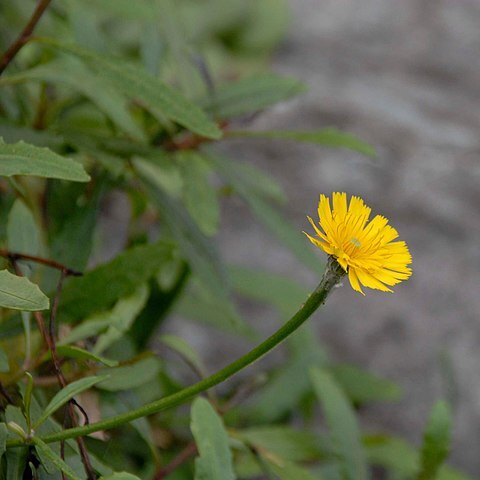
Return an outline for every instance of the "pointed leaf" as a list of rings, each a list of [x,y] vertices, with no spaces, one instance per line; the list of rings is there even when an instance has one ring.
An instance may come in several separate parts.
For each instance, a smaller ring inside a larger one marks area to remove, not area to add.
[[[30,210],[21,199],[17,199],[14,203],[8,217],[7,230],[7,244],[9,249],[14,252],[20,253],[24,253],[32,255],[37,255],[39,251],[39,232],[36,223]]]
[[[191,412],[191,430],[195,439],[199,453],[199,457],[195,460],[195,480],[233,480],[236,478],[233,470],[232,457],[228,442],[228,436],[221,418],[215,411],[208,401],[203,398],[199,397],[193,401]]]
[[[14,144],[7,144],[0,138],[0,176],[27,175],[83,182],[88,182],[90,178],[81,165],[73,160],[63,157],[46,148],[37,147],[26,143],[22,141]]]
[[[353,135],[339,130],[335,128],[326,128],[316,131],[228,131],[228,137],[238,137],[261,138],[280,140],[290,140],[299,142],[310,143],[333,148],[344,148],[364,154],[371,157],[375,157],[376,153],[374,148]]]
[[[322,369],[314,367],[310,372],[310,377],[317,396],[323,408],[323,410],[330,432],[332,443],[332,448],[342,474],[342,480],[367,480],[367,464],[361,441],[359,427],[352,408],[345,396],[328,372]]]
[[[42,39],[41,42],[74,55],[86,62],[89,66],[97,72],[101,78],[108,82],[115,88],[130,98],[138,100],[162,122],[165,117],[204,137],[216,139],[222,137],[222,132],[205,114],[199,107],[189,101],[176,90],[168,86],[137,65],[129,63],[124,58],[114,58],[101,55],[89,50],[81,48],[73,44],[67,44],[51,39]]]
[[[297,95],[305,91],[305,86],[297,80],[272,74],[262,74],[239,80],[239,81],[221,86],[215,91],[211,98],[205,98],[201,104],[210,112],[218,118],[229,118],[257,111]]]
[[[32,439],[38,454],[39,454],[40,458],[44,457],[45,459],[49,461],[69,478],[73,480],[82,480],[70,466],[66,464],[62,458],[55,453],[49,446],[40,439],[36,437]]]
[[[61,322],[72,322],[77,321],[95,313],[112,308],[116,301],[131,294],[143,283],[156,274],[162,265],[171,255],[172,244],[164,242],[138,246],[124,251],[108,263],[99,266],[80,277],[72,278],[65,284],[59,309],[59,317]]]
[[[51,400],[38,420],[36,421],[35,428],[42,424],[45,420],[57,410],[75,396],[84,391],[90,388],[96,384],[108,378],[108,374],[103,376],[93,376],[80,379],[69,384],[64,388],[61,389]]]
[[[0,307],[28,311],[34,311],[45,310],[49,308],[49,298],[40,290],[38,286],[31,282],[25,277],[20,277],[12,274],[5,269],[0,272]]]
[[[449,405],[444,401],[439,401],[434,406],[431,412],[424,435],[423,443],[421,451],[420,470],[416,480],[433,480],[437,478],[437,473],[440,467],[447,457],[450,449],[451,431],[451,415]]]

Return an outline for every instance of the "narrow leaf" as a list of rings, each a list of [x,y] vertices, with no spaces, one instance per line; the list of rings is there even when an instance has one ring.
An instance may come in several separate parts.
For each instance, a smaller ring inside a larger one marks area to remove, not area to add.
[[[281,242],[285,244],[298,259],[308,267],[317,272],[322,270],[323,266],[318,256],[306,245],[305,240],[299,229],[295,229],[283,216],[252,189],[250,188],[249,183],[241,169],[239,169],[235,163],[224,157],[209,156],[215,168],[226,181],[230,183],[235,190],[249,206],[253,213]]]
[[[447,457],[450,449],[451,431],[451,415],[449,405],[444,401],[438,401],[434,406],[431,412],[424,435],[420,461],[420,471],[417,477],[418,480],[433,480],[437,478],[437,474],[440,467]]]
[[[305,91],[305,86],[297,80],[272,74],[264,74],[242,79],[236,82],[220,86],[210,98],[205,98],[201,103],[206,109],[218,118],[229,118],[257,111],[265,108],[277,103],[288,99]]]
[[[56,48],[74,55],[86,62],[89,66],[97,72],[99,76],[128,97],[142,102],[143,106],[147,109],[162,122],[165,117],[174,121],[192,131],[208,138],[218,139],[222,136],[222,132],[205,114],[201,109],[189,101],[176,90],[168,86],[137,65],[126,62],[124,58],[115,58],[104,56],[72,44],[66,44],[53,39],[41,39],[42,42]]]
[[[84,391],[90,388],[96,384],[108,378],[108,374],[104,376],[93,376],[80,379],[69,384],[58,392],[51,400],[38,420],[36,421],[35,428],[42,424],[45,420],[57,410],[75,396]]]
[[[12,274],[5,269],[0,272],[0,307],[29,311],[35,311],[44,310],[49,308],[49,298],[43,293],[42,293],[38,286],[31,282],[27,278],[17,276]]]
[[[183,181],[183,196],[186,207],[190,214],[205,235],[212,236],[217,232],[220,218],[220,209],[217,194],[214,187],[209,182],[209,178],[210,169],[208,164],[197,152],[183,152],[176,157],[180,165]]]
[[[344,148],[364,154],[371,157],[375,157],[376,153],[374,148],[365,142],[353,135],[339,130],[335,128],[324,128],[324,129],[313,131],[228,131],[228,137],[238,137],[261,138],[280,140],[290,140],[299,142],[310,143],[333,148]]]
[[[182,357],[198,372],[205,376],[206,376],[206,368],[204,364],[198,354],[183,338],[170,334],[166,334],[161,336],[159,340],[167,346],[178,353]]]
[[[61,457],[56,454],[49,446],[40,439],[37,436],[32,439],[39,456],[49,461],[69,478],[73,480],[82,480],[71,467],[64,462]]]
[[[125,472],[117,472],[107,476],[103,476],[98,480],[141,480],[140,478],[132,474]]]
[[[91,179],[80,164],[70,159],[61,156],[46,148],[37,147],[23,142],[23,141],[13,144],[6,144],[0,137],[0,175],[4,176],[23,175],[29,175],[75,181],[86,182]]]
[[[367,480],[367,464],[361,441],[359,427],[352,408],[345,396],[328,372],[316,367],[310,370],[310,375],[313,386],[317,396],[322,406],[330,432],[333,452],[339,465],[342,475],[343,480]]]
[[[11,251],[33,255],[37,255],[39,250],[39,234],[38,229],[32,214],[28,207],[24,204],[22,200],[17,199],[14,203],[8,217],[7,230],[7,243],[8,247]]]
[[[233,470],[232,459],[232,455],[228,443],[228,436],[221,418],[215,411],[208,401],[203,398],[199,397],[194,400],[192,405],[191,416],[191,430],[196,442],[199,453],[199,457],[195,460],[195,480],[233,480],[236,478]]]
[[[157,376],[161,369],[161,363],[156,357],[150,356],[151,357],[144,358],[131,365],[128,365],[102,370],[108,374],[108,378],[98,385],[98,388],[110,391],[120,391],[133,389],[153,380]]]
[[[391,401],[398,400],[402,390],[394,383],[390,381],[372,374],[352,365],[336,365],[332,367],[332,373],[338,383],[346,394],[349,399],[353,402],[362,404],[374,401]]]
[[[61,322],[74,322],[89,316],[96,312],[100,312],[113,307],[116,301],[131,294],[143,283],[156,274],[164,262],[170,257],[172,245],[165,242],[159,242],[155,244],[144,245],[132,248],[123,252],[108,263],[98,266],[81,277],[71,278],[63,289],[61,302],[59,308],[59,315]]]
[[[110,367],[114,367],[118,365],[118,361],[109,359],[95,354],[91,352],[77,346],[67,345],[57,345],[56,349],[58,354],[60,357],[69,358],[77,360],[91,361],[101,363],[105,365]],[[51,353],[49,352],[44,356],[45,360],[51,357]]]

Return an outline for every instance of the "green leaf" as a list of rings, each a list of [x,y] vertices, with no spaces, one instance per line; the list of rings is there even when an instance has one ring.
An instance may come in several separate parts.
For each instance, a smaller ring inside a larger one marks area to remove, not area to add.
[[[272,425],[245,429],[234,432],[236,437],[254,447],[259,451],[268,451],[285,460],[295,462],[314,461],[319,459],[323,455],[321,442],[318,436],[313,433],[303,430],[296,430],[288,426]]]
[[[233,470],[232,459],[232,455],[229,446],[229,439],[221,418],[215,411],[208,401],[203,398],[199,397],[193,401],[191,412],[191,430],[196,442],[199,453],[199,457],[195,460],[195,480],[233,480],[236,478]]]
[[[355,136],[351,134],[343,132],[335,128],[325,128],[314,131],[228,131],[228,137],[238,137],[263,138],[277,140],[290,140],[299,142],[310,143],[333,148],[343,148],[364,154],[371,157],[376,157],[375,149]]]
[[[154,379],[161,370],[161,362],[155,357],[149,356],[151,357],[144,358],[131,365],[122,366],[103,370],[99,373],[108,373],[109,378],[103,381],[97,387],[104,390],[113,391],[129,390],[140,386]]]
[[[139,101],[161,122],[166,118],[174,121],[195,133],[208,138],[217,139],[222,136],[222,132],[205,114],[200,108],[190,102],[177,91],[168,86],[137,65],[129,63],[123,58],[115,58],[104,56],[72,44],[66,44],[53,39],[42,39],[41,42],[74,55],[86,62],[100,77],[129,98]]]
[[[433,480],[438,478],[437,474],[440,467],[447,457],[450,449],[451,431],[451,414],[449,405],[444,401],[438,401],[432,409],[424,435],[420,461],[420,470],[417,476],[417,480]]]
[[[4,373],[9,371],[10,369],[9,360],[7,355],[4,349],[0,346],[0,373]]]
[[[331,373],[334,375],[335,379],[352,402],[362,404],[374,401],[391,401],[398,400],[402,390],[394,383],[384,379],[351,365],[336,365],[331,368]]]
[[[180,337],[174,335],[168,334],[160,336],[159,340],[167,346],[176,352],[182,357],[198,372],[203,376],[206,376],[206,368],[204,364],[198,354],[185,340]]]
[[[230,291],[228,277],[215,246],[200,230],[183,206],[152,181],[147,172],[142,169],[142,164],[135,163],[140,178],[153,204],[162,213],[162,219],[168,227],[179,246],[180,250],[203,285],[211,300],[224,310],[231,313],[225,317],[226,321],[230,320],[235,322],[233,326],[242,327],[241,322],[237,321],[239,317],[229,297]]]
[[[217,195],[215,189],[209,182],[209,178],[210,168],[207,162],[197,153],[193,151],[186,151],[178,154],[176,157],[179,163],[183,180],[183,197],[187,210],[205,235],[212,236],[217,232],[220,219],[220,209]]]
[[[8,217],[7,230],[7,243],[9,250],[14,252],[35,255],[39,254],[39,234],[37,226],[32,214],[22,200],[17,199],[14,203]]]
[[[57,345],[56,349],[59,356],[65,358],[72,358],[70,359],[98,362],[110,367],[114,367],[118,365],[118,361],[106,358],[95,354],[91,352],[77,346],[67,345]],[[51,356],[50,351],[45,355],[45,359],[50,358]]]
[[[46,148],[37,147],[26,143],[22,141],[14,144],[6,144],[0,137],[0,175],[4,176],[23,175],[29,175],[83,182],[88,182],[90,178],[81,165],[73,160],[63,157]]]
[[[6,442],[8,434],[8,431],[5,423],[1,422],[0,425],[0,461],[2,457],[6,450]]]
[[[219,87],[210,98],[205,98],[201,103],[209,113],[210,112],[218,118],[224,118],[226,119],[260,110],[295,96],[305,91],[305,86],[297,80],[272,74],[263,74],[243,79],[236,82],[224,85]]]
[[[96,384],[108,378],[108,374],[104,376],[95,376],[85,377],[69,384],[56,393],[47,406],[40,417],[36,420],[35,428],[37,428],[50,416],[62,406],[75,396],[84,391],[90,388]]]
[[[45,310],[49,308],[49,298],[40,290],[38,286],[31,282],[25,277],[20,277],[12,274],[5,270],[0,270],[0,307],[28,311],[34,311]]]
[[[314,389],[319,400],[322,405],[324,414],[329,427],[332,444],[332,449],[340,468],[344,480],[367,480],[367,465],[364,451],[362,446],[359,427],[352,408],[345,396],[330,374],[326,371],[316,367],[310,370],[310,376]]]
[[[267,458],[263,458],[266,460],[269,467],[277,477],[281,480],[323,480],[323,477],[315,476],[304,468],[294,463],[289,461],[282,458],[271,458],[270,456]]]
[[[215,168],[225,180],[231,184],[234,189],[243,199],[247,203],[254,214],[281,242],[285,244],[298,259],[308,267],[317,273],[323,269],[323,265],[319,258],[307,244],[304,237],[299,230],[292,227],[289,223],[280,213],[261,198],[254,190],[250,188],[249,182],[244,173],[234,162],[224,157],[209,156]]]
[[[119,127],[135,139],[146,143],[146,136],[133,119],[127,107],[127,101],[124,95],[112,88],[110,83],[87,69],[84,65],[76,60],[70,58],[50,62],[20,73],[0,79],[0,85],[31,80],[36,80],[56,84],[63,84],[77,91],[89,99]]]
[[[120,338],[128,331],[133,322],[144,306],[148,298],[149,290],[146,284],[142,284],[134,293],[127,297],[120,299],[109,314],[112,320],[106,332],[99,337],[92,351],[98,355]]]
[[[419,458],[418,452],[404,440],[395,437],[373,436],[367,436],[364,441],[366,453],[371,464],[380,466],[397,474],[401,478],[414,478],[418,472]],[[438,472],[437,480],[471,480],[471,478],[450,467],[443,465]]]
[[[99,480],[141,480],[140,478],[132,474],[125,472],[117,472],[110,475],[100,477]]]
[[[5,480],[18,480],[23,478],[23,474],[25,470],[26,462],[29,452],[29,447],[20,447],[18,448],[14,448],[8,449],[5,453],[4,459],[6,462],[6,473]]]
[[[59,308],[59,322],[75,322],[98,312],[111,308],[116,301],[131,294],[143,283],[156,274],[162,265],[171,255],[171,244],[164,242],[139,246],[126,250],[109,262],[99,266],[80,277],[72,278],[66,283],[62,293],[62,297]]]
[[[45,443],[41,439],[34,436],[32,440],[39,455],[42,460],[42,457],[54,464],[60,471],[64,472],[67,477],[73,480],[82,480],[82,478],[78,476],[72,468],[68,465]]]
[[[308,289],[289,278],[268,272],[251,269],[239,266],[230,266],[229,271],[234,288],[237,292],[252,299],[273,305],[280,311],[283,316],[288,317],[297,310],[301,303],[305,301],[309,293]]]

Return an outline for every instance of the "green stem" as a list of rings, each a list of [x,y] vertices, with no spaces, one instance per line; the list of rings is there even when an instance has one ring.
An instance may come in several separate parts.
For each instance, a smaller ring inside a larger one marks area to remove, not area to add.
[[[300,327],[317,309],[320,305],[324,303],[328,294],[345,273],[334,259],[330,258],[324,275],[320,283],[293,317],[278,330],[260,344],[244,355],[212,375],[178,392],[133,410],[90,424],[60,431],[40,438],[47,443],[78,437],[99,431],[111,429],[139,418],[154,414],[182,404],[193,397],[226,380],[238,372],[256,361],[283,341]],[[21,446],[24,442],[20,439],[13,439],[6,442],[8,447]]]

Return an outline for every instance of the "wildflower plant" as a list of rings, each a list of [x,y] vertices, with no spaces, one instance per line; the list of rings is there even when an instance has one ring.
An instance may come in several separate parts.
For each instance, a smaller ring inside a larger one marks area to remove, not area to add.
[[[399,397],[399,387],[356,366],[333,363],[308,321],[346,274],[355,290],[362,292],[362,286],[386,290],[411,276],[409,250],[382,216],[369,221],[370,210],[361,199],[335,192],[332,204],[322,195],[319,207],[319,226],[311,220],[315,233],[307,237],[330,256],[325,266],[302,234],[283,217],[280,205],[285,196],[275,180],[256,166],[221,155],[215,143],[233,138],[285,140],[353,150],[360,155],[374,156],[373,148],[354,136],[331,127],[308,131],[252,130],[250,122],[258,113],[305,91],[301,82],[266,71],[265,61],[285,31],[287,12],[284,1],[206,0],[201,2],[161,0],[122,1],[86,0],[24,2],[4,0],[0,3],[0,340],[0,478],[139,480],[217,480],[266,478],[366,480],[372,467],[382,467],[391,478],[456,480],[467,478],[443,465],[450,442],[450,407],[440,401],[431,412],[420,451],[390,434],[360,429],[356,407],[375,401],[393,401]],[[224,263],[214,239],[221,227],[220,206],[225,196],[236,195],[291,253],[318,276],[319,284],[310,288],[272,273]],[[252,342],[246,353],[209,373],[197,348],[178,336],[164,333],[165,321],[184,322],[186,318]],[[279,313],[279,327],[260,342],[254,322],[240,315],[236,298],[265,302]],[[268,369],[260,364],[247,368],[285,341],[289,347],[283,360]],[[109,205],[120,203],[119,230],[104,232]]]

